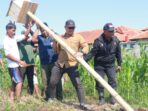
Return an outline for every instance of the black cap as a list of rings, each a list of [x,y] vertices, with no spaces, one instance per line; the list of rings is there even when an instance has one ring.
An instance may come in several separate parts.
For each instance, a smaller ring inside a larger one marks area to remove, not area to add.
[[[65,24],[66,27],[75,27],[75,22],[72,20],[70,19],[66,21]]]
[[[16,29],[15,21],[13,24],[11,20],[6,26],[6,31],[8,29],[12,29],[12,28]]]
[[[111,32],[115,30],[115,29],[112,23],[106,23],[103,28],[103,30],[111,31]]]

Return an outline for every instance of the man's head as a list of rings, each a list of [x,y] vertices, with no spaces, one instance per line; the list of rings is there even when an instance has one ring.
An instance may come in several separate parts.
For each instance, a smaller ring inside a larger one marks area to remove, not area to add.
[[[7,34],[9,37],[13,37],[15,35],[16,27],[15,23],[13,23],[10,21],[6,26],[6,30]]]
[[[49,37],[49,33],[40,27],[41,34],[45,37]],[[48,27],[48,25],[45,21],[44,24],[45,25]]]
[[[65,26],[66,34],[71,35],[69,36],[73,35],[75,27],[75,22],[72,20],[70,19],[65,22]]]
[[[106,23],[103,28],[105,36],[106,37],[111,38],[114,34],[115,28],[112,23]]]

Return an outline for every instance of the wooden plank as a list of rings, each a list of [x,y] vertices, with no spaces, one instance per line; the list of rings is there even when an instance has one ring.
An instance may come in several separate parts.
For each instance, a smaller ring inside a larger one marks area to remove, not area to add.
[[[20,11],[19,15],[17,19],[17,22],[22,23],[24,23],[26,20],[26,14],[28,10],[28,8],[30,4],[29,2],[24,1],[24,2]]]
[[[38,5],[36,3],[32,3],[30,2],[24,1],[22,8],[21,8],[19,16],[17,22],[26,24],[27,23],[32,20],[31,19],[28,15],[27,17],[27,14],[28,10],[29,11],[33,13],[35,13],[36,10]]]
[[[34,14],[36,12],[38,5],[35,3],[31,3],[30,6],[31,8],[28,10]],[[32,20],[27,14],[26,23],[28,23],[32,21]]]

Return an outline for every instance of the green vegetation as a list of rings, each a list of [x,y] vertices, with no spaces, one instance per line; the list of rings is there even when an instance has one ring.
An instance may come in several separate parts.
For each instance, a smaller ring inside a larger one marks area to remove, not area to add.
[[[132,56],[132,54],[127,51],[123,51],[123,58],[122,71],[119,73],[117,73],[117,79],[118,85],[117,92],[130,104],[135,108],[139,107],[143,107],[148,108],[148,54],[142,50],[141,56],[140,58],[136,58]],[[58,102],[56,103],[51,104],[43,102],[43,100],[41,99],[36,98],[35,96],[31,97],[29,95],[29,98],[25,97],[27,94],[26,95],[27,83],[25,79],[25,82],[23,92],[23,96],[19,102],[17,99],[15,106],[13,110],[20,111],[18,110],[23,110],[32,111],[39,110],[45,107],[49,110],[53,110],[55,107],[58,110],[66,110],[65,106],[64,106]],[[81,80],[82,80],[85,91],[87,102],[93,104],[91,103],[96,103],[98,99],[98,95],[96,90],[95,87],[95,82],[93,77],[80,65],[79,66],[79,70],[81,74]],[[0,97],[0,106],[1,106],[0,110],[10,111],[12,110],[8,101],[7,102],[8,97],[8,93],[10,84],[11,84],[10,79],[7,68],[0,70],[0,82],[2,86],[3,93]],[[75,90],[69,80],[67,80],[64,85],[64,99],[69,101],[76,102],[77,102],[77,98]],[[39,63],[39,59],[40,58],[36,57],[37,70],[38,74],[39,86],[42,87],[40,73]],[[93,68],[93,60],[92,60],[88,62]],[[6,68],[6,60],[4,57],[5,66]],[[106,92],[106,96],[108,96],[109,95],[107,91]],[[69,109],[74,110],[74,107]],[[39,108],[38,110],[36,106],[40,107]],[[58,103],[58,108],[57,106]]]

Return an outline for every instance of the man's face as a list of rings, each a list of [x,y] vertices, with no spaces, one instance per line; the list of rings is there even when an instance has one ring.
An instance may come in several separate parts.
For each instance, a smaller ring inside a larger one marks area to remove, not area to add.
[[[113,38],[111,37],[114,36],[114,31],[110,31],[104,30],[105,37],[109,38]]]
[[[40,29],[41,33],[44,37],[49,37],[49,33],[43,29]]]
[[[11,29],[7,29],[7,35],[12,38],[13,37],[14,37],[16,30],[15,28],[9,28]]]
[[[74,26],[68,27],[69,26],[65,26],[66,34],[71,35],[73,35],[75,28]]]

